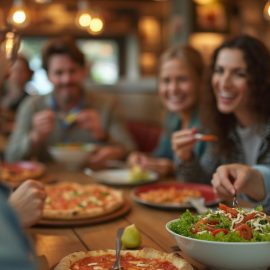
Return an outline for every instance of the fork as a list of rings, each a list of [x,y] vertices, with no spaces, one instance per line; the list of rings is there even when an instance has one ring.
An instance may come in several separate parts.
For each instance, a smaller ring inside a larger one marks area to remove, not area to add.
[[[235,193],[233,197],[232,207],[235,208],[238,206],[238,201],[236,193]]]
[[[205,207],[205,203],[204,198],[199,198],[190,197],[187,201],[196,209],[199,214],[203,214],[207,212],[209,210],[207,209],[209,208]]]
[[[121,241],[121,237],[123,233],[124,229],[123,228],[119,228],[117,231],[116,240],[116,259],[113,266],[109,269],[112,270],[123,270],[122,265],[121,267],[120,257],[121,259],[120,254],[122,244]]]

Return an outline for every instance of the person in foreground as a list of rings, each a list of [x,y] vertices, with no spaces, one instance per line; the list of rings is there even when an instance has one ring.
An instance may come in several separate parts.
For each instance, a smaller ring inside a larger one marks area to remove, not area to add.
[[[9,192],[8,188],[0,182],[0,247],[0,261],[1,269],[10,270],[32,270],[37,269],[32,248],[25,235],[21,224],[18,219],[14,211],[8,202]],[[5,77],[9,66],[4,54],[0,50],[0,86]],[[33,213],[32,209],[26,213],[30,218]],[[30,221],[27,217],[27,222],[31,222],[34,220]],[[22,212],[26,210],[24,209]]]
[[[47,95],[30,97],[22,104],[18,113],[15,130],[9,142],[6,153],[6,159],[10,161],[25,159],[36,158],[40,161],[46,162],[52,159],[48,151],[49,146],[66,143],[93,143],[99,145],[94,152],[89,155],[88,164],[91,168],[95,169],[105,167],[108,160],[119,159],[123,159],[129,151],[133,150],[134,144],[125,128],[117,110],[116,103],[111,99],[103,95],[88,91],[84,91],[83,84],[87,74],[86,62],[84,56],[77,46],[74,40],[70,38],[58,38],[48,42],[44,48],[42,58],[44,68],[47,72],[48,77],[54,87],[53,92]]]
[[[161,176],[165,176],[175,172],[173,161],[173,154],[171,142],[171,136],[173,132],[180,129],[185,130],[192,127],[199,127],[198,112],[199,92],[203,77],[204,67],[202,58],[198,51],[188,45],[178,45],[169,49],[161,56],[159,72],[159,95],[162,102],[167,111],[164,126],[164,130],[157,147],[152,156],[149,156],[143,153],[135,152],[129,156],[128,161],[130,165],[140,165],[142,168],[155,171]],[[205,145],[201,142],[196,145],[196,153],[199,157],[203,153]]]
[[[269,104],[270,96],[270,53],[264,44],[252,37],[244,35],[224,42],[213,54],[210,72],[209,86],[203,94],[202,109],[202,121],[207,130],[218,137],[217,142],[210,144],[203,156],[199,159],[193,154],[194,136],[191,129],[188,133],[176,132],[172,138],[173,147],[178,159],[178,168],[179,176],[189,181],[210,183],[211,179],[216,192],[222,197],[229,197],[242,192],[247,200],[266,205],[270,203],[269,195],[270,187],[270,110]]]

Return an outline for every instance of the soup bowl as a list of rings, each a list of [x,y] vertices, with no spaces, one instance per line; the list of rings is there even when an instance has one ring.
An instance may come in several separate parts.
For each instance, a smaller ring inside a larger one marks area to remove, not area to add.
[[[89,143],[73,143],[69,144],[59,144],[49,147],[49,152],[55,161],[59,163],[64,164],[66,168],[71,170],[75,170],[79,168],[87,161],[87,156],[97,147],[93,144]]]

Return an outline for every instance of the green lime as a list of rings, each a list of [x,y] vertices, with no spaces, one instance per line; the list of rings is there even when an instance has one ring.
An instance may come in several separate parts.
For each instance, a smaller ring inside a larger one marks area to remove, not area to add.
[[[140,246],[141,242],[141,235],[139,231],[133,223],[132,225],[130,225],[125,228],[121,238],[122,246],[123,244],[124,248],[131,248],[129,249],[137,248]]]
[[[129,176],[128,177],[130,182],[136,182],[146,180],[150,179],[149,178],[149,173],[147,171],[142,169],[141,166],[137,165],[135,165],[130,169],[129,174]]]

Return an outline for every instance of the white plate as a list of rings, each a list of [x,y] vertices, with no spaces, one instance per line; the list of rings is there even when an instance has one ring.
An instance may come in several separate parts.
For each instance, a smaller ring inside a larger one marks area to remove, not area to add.
[[[110,185],[129,186],[134,186],[146,184],[154,182],[158,180],[158,174],[154,172],[150,171],[148,172],[149,178],[150,179],[142,179],[139,181],[133,181],[135,182],[130,181],[128,176],[129,174],[130,169],[111,169],[107,170],[104,170],[96,172],[92,172],[90,173],[86,171],[85,172],[86,174],[91,176],[92,178],[98,182],[103,183]]]

